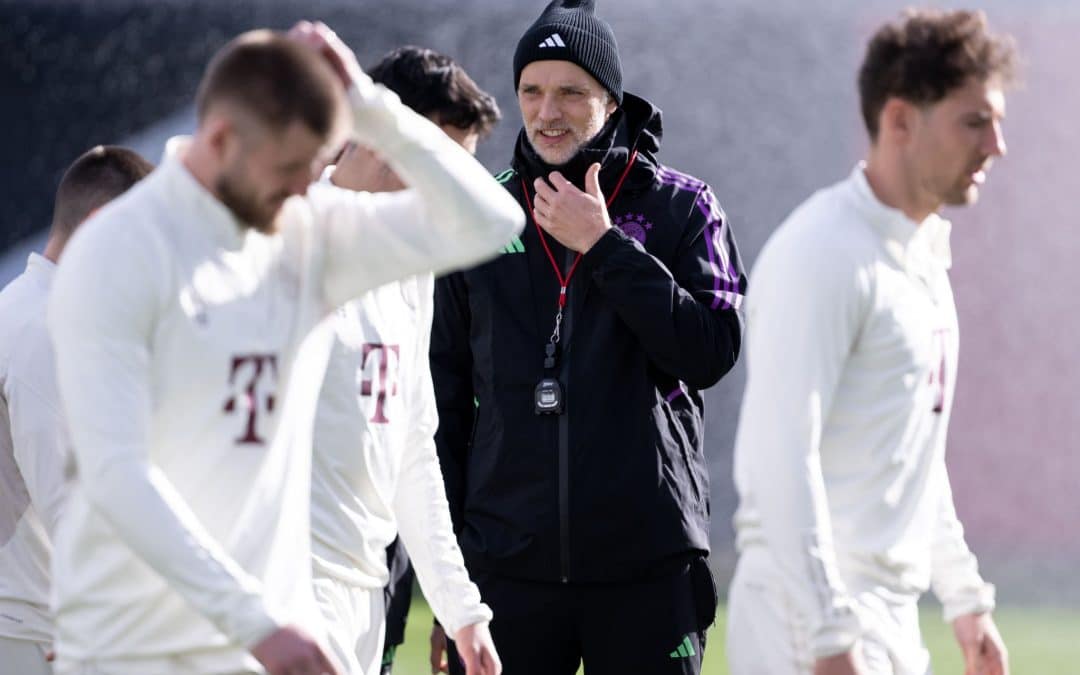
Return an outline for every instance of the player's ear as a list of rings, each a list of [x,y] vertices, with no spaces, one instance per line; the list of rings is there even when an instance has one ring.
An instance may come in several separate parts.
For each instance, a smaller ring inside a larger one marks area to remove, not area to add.
[[[206,144],[216,160],[221,161],[233,151],[233,147],[238,141],[235,123],[230,116],[220,111],[211,111],[201,126],[205,131]]]
[[[911,103],[898,97],[890,97],[882,108],[879,119],[879,136],[893,140],[901,145],[907,142],[917,121],[915,117],[919,113],[919,109]]]

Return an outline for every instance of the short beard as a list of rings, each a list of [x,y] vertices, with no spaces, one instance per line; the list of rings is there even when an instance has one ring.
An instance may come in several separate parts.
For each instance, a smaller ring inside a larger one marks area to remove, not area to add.
[[[259,208],[255,200],[241,190],[235,187],[236,182],[229,179],[226,175],[221,175],[217,180],[214,187],[218,197],[222,204],[231,211],[242,227],[255,230],[263,234],[273,234],[277,232],[276,212],[268,216]]]
[[[977,202],[979,194],[977,186],[970,185],[965,187],[958,187],[944,196],[943,203],[950,206],[969,206]]]
[[[555,160],[546,156],[540,148],[538,143],[534,142],[532,138],[528,138],[530,145],[535,153],[546,164],[555,168],[564,166],[577,156],[581,149],[586,146],[588,142],[578,144],[568,156],[560,161]],[[536,130],[535,135],[540,136],[540,130]]]
[[[610,114],[595,132],[589,135],[587,139],[579,143],[568,157],[560,162],[553,162],[543,155],[538,148],[538,144],[533,142],[532,137],[527,135],[527,139],[536,154],[546,163],[552,167],[556,168],[565,166],[578,156],[583,149],[591,146],[599,136],[603,134],[611,119]],[[537,128],[534,132],[536,136],[540,136],[541,129]]]

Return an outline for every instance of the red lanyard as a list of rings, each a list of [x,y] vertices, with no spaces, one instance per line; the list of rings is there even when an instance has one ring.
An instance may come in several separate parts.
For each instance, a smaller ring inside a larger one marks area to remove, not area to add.
[[[521,178],[523,192],[528,209],[528,213],[536,228],[541,242],[557,278],[560,284],[560,295],[558,301],[559,312],[565,307],[569,282],[573,276],[582,257],[582,253],[578,253],[567,274],[564,278],[547,242],[543,230],[536,221],[533,213],[533,209],[525,179]],[[616,198],[637,157],[637,151],[634,150],[612,193],[607,200],[606,205],[609,209]]]

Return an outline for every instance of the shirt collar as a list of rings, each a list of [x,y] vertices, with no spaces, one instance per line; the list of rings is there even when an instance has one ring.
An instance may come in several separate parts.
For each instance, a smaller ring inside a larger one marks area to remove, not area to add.
[[[192,175],[181,159],[184,150],[190,143],[190,138],[186,136],[175,136],[167,141],[160,168],[170,192],[178,199],[174,207],[185,210],[185,219],[190,218],[190,226],[199,228],[212,238],[218,244],[227,249],[233,250],[242,247],[244,240],[250,229],[242,225],[228,208],[223,204]]]
[[[952,263],[950,241],[951,223],[936,213],[929,214],[921,223],[917,223],[900,211],[881,202],[871,188],[865,174],[866,162],[859,162],[851,174],[850,180],[858,206],[870,225],[881,235],[889,252],[905,267],[921,271],[929,265],[949,269]]]
[[[28,257],[25,274],[40,284],[47,290],[51,287],[56,268],[56,264],[39,253],[31,252]]]

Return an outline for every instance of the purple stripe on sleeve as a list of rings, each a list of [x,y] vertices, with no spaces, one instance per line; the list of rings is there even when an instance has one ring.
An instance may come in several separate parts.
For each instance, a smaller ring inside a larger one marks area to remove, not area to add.
[[[724,232],[727,225],[715,197],[704,182],[661,165],[657,175],[661,184],[670,185],[685,191],[697,192],[695,204],[706,220],[705,237],[710,269],[714,275],[711,309],[739,307],[742,301],[742,295],[739,291],[738,273],[731,261],[725,242]]]
[[[686,392],[684,388],[684,385],[680,382],[678,387],[669,393],[665,398],[666,402],[670,403],[680,396],[682,395],[686,395]]]
[[[705,187],[705,183],[697,179],[670,169],[667,167],[662,167],[658,172],[658,177],[663,184],[674,185],[688,191],[698,191]]]
[[[718,207],[714,208],[715,199],[710,203],[710,192],[704,189],[699,195],[696,204],[707,220],[705,236],[710,265],[713,271],[714,281],[712,309],[728,309],[732,306],[727,297],[731,290],[731,281],[726,273],[730,266],[728,262],[721,232],[723,222],[719,217]]]
[[[716,310],[723,300],[720,287],[721,283],[721,278],[720,269],[716,262],[716,254],[714,250],[714,239],[710,236],[706,236],[706,242],[709,264],[714,276],[713,301],[711,305],[712,309]],[[706,227],[710,229],[713,225],[710,222]]]

